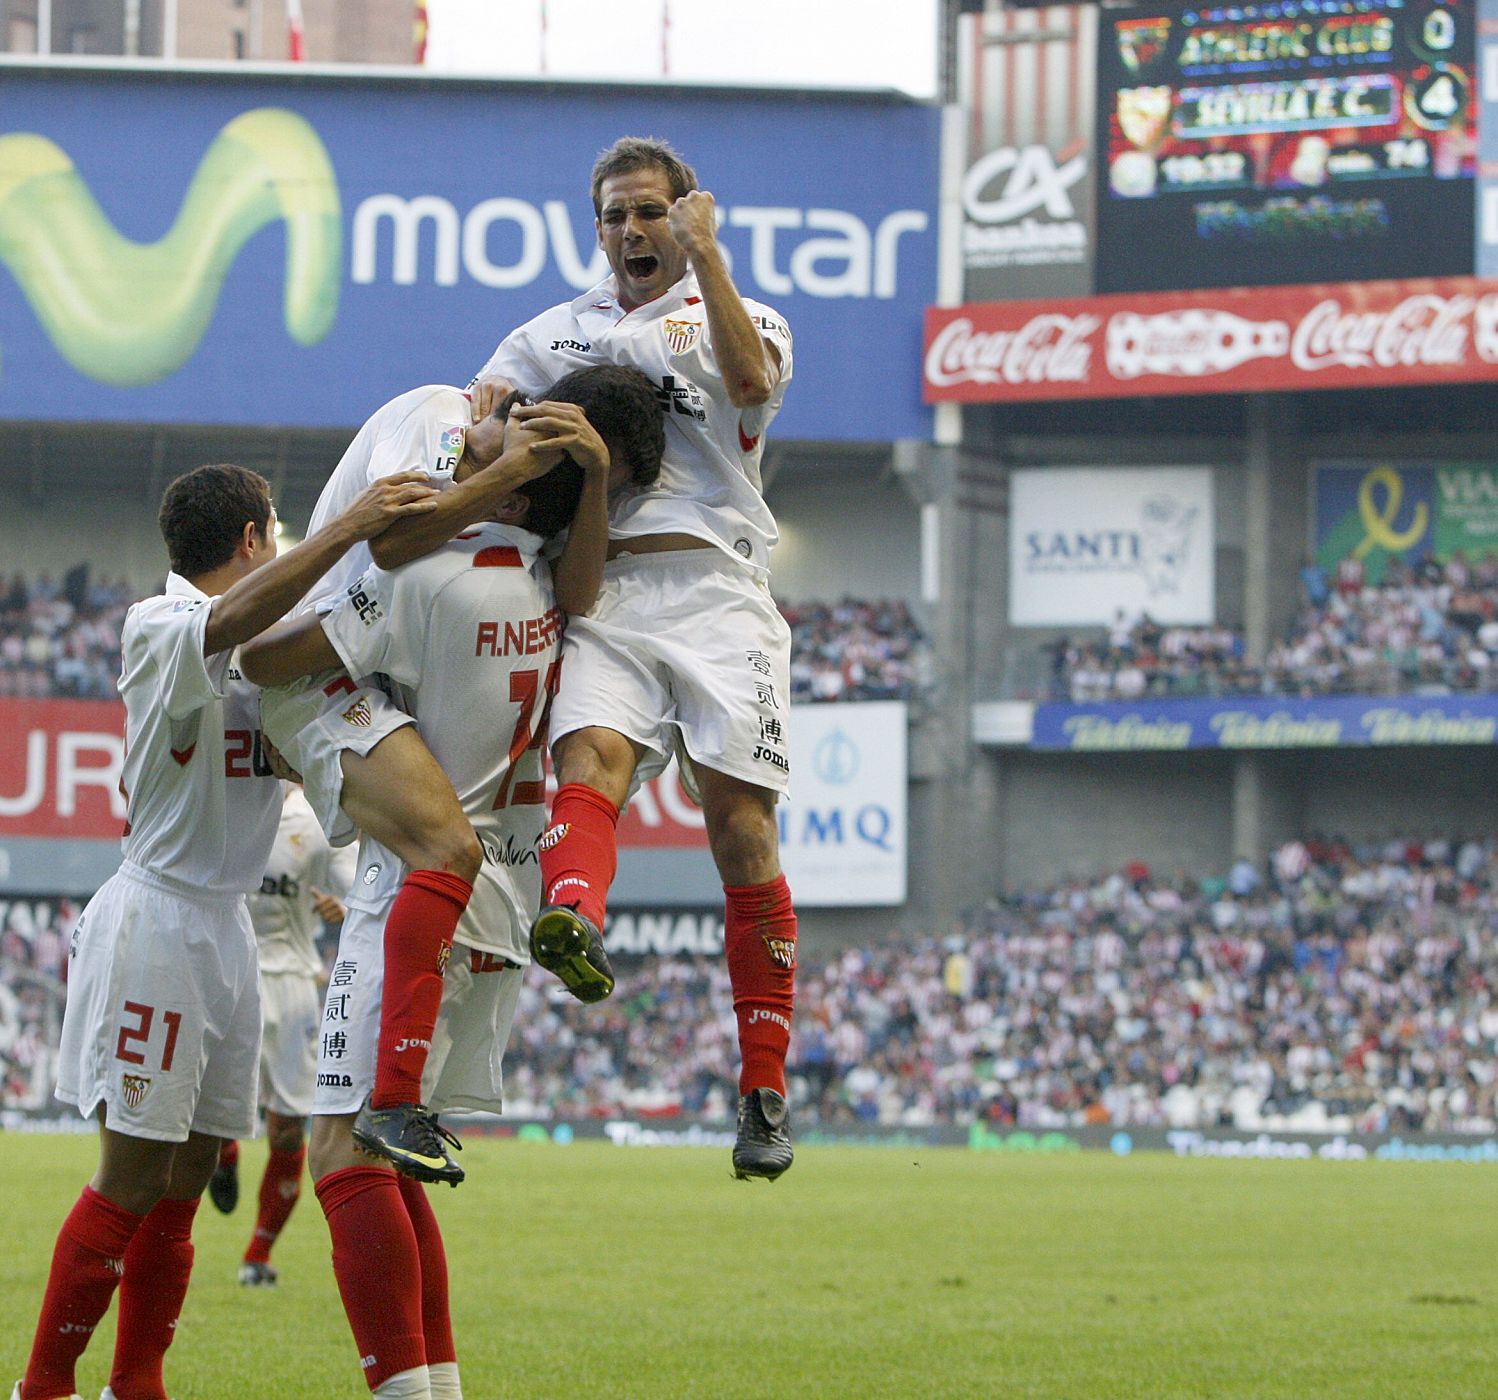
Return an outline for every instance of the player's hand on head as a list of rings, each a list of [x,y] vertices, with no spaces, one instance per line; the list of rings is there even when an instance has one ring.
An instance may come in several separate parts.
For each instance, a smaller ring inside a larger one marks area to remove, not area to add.
[[[499,403],[514,390],[514,385],[502,377],[495,376],[476,380],[470,389],[471,409],[471,421],[477,424],[492,414]]]
[[[403,472],[384,478],[368,487],[352,502],[341,518],[358,539],[369,539],[381,533],[397,520],[408,515],[423,514],[435,509],[439,493],[431,486],[429,478],[422,472]]]
[[[669,232],[689,256],[715,246],[717,236],[716,206],[713,195],[705,191],[695,190],[687,193],[674,201],[667,213]]]
[[[537,448],[555,449],[571,457],[584,472],[590,474],[607,474],[611,464],[610,450],[587,418],[582,408],[575,404],[547,401],[535,404],[515,406],[510,413],[511,423],[517,426],[530,438],[537,439]],[[560,458],[556,457],[547,466],[546,471]]]
[[[295,770],[271,741],[268,736],[262,732],[260,736],[261,750],[273,776],[281,780],[303,783],[303,776]]]

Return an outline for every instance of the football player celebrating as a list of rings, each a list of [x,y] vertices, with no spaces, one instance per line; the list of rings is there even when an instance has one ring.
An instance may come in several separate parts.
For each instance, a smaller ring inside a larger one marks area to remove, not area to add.
[[[287,781],[275,843],[258,891],[249,896],[248,907],[257,942],[263,1011],[260,1068],[260,1098],[270,1150],[258,1194],[258,1215],[237,1277],[246,1286],[275,1286],[279,1274],[270,1261],[271,1251],[297,1203],[306,1152],[304,1124],[312,1109],[317,1040],[320,1020],[322,963],[316,944],[323,925],[341,925],[346,911],[341,899],[352,881],[354,848],[333,851],[298,784]],[[219,1211],[231,1214],[238,1199],[238,1143],[226,1142],[207,1190]]]
[[[700,793],[711,850],[726,891],[726,948],[742,1057],[735,1171],[741,1177],[776,1178],[792,1164],[783,1073],[793,1010],[796,922],[789,891],[780,869],[774,805],[788,785],[789,630],[768,593],[769,555],[778,535],[760,486],[762,443],[792,375],[792,341],[785,321],[770,308],[739,296],[717,242],[714,201],[675,151],[661,141],[624,138],[602,154],[591,173],[597,235],[613,275],[509,334],[482,371],[473,394],[476,413],[511,385],[532,391],[573,366],[608,363],[636,366],[654,383],[666,422],[666,451],[659,483],[614,505],[604,589],[595,609],[568,628],[564,682],[553,710],[554,757],[560,783],[541,857],[544,905],[531,935],[532,954],[585,1002],[608,996],[614,980],[599,936],[617,860],[615,823],[636,784],[662,771],[674,749]]]
[[[608,475],[610,452],[597,436],[549,473],[499,497],[491,521],[479,522],[437,551],[389,573],[375,566],[323,616],[304,616],[246,648],[247,673],[271,683],[340,666],[349,674],[386,676],[449,780],[484,852],[471,897],[457,925],[420,1088],[429,1109],[501,1109],[501,1065],[525,965],[528,927],[540,900],[535,848],[544,824],[543,746],[547,712],[556,687],[562,623],[542,545],[571,521],[587,475]],[[359,1152],[355,1129],[359,1107],[376,1078],[386,951],[382,929],[407,872],[398,855],[365,832],[325,1004],[317,1072],[311,1168],[333,1241],[334,1269],[366,1380],[377,1396],[453,1400],[461,1395],[448,1308],[445,1256],[438,1226],[422,1185]],[[511,431],[552,434],[560,427],[540,408],[527,419],[511,419]],[[637,412],[650,422],[657,417],[648,385],[638,384]]]
[[[362,1146],[424,1179],[459,1181],[463,1175],[418,1094],[441,992],[442,968],[482,859],[479,844],[450,785],[406,716],[373,681],[334,668],[264,692],[261,711],[267,734],[304,781],[306,795],[333,844],[346,844],[357,828],[396,854],[410,873],[390,909],[385,935],[385,987],[377,1067],[370,1099],[354,1130]],[[603,437],[612,469],[589,475],[566,543],[553,567],[559,604],[565,612],[586,612],[601,585],[610,490],[629,480],[647,485],[660,470],[659,415],[643,420],[638,407],[650,388],[614,369],[609,375],[569,376],[538,406],[511,396],[469,427],[469,401],[462,391],[442,385],[413,390],[384,405],[362,428],[328,482],[312,517],[314,529],[368,483],[402,470],[423,471],[442,492],[423,529],[351,555],[308,599],[309,612],[351,595],[370,624],[377,620],[369,600],[358,598],[358,580],[371,561],[390,568],[429,551],[492,512],[495,502],[571,452],[581,462]],[[512,414],[529,429],[505,438]]]
[[[162,1366],[187,1289],[193,1256],[191,1224],[223,1139],[254,1134],[260,1003],[255,948],[244,896],[259,883],[275,834],[281,792],[257,727],[255,697],[232,661],[233,648],[275,622],[357,541],[373,537],[401,515],[433,509],[435,492],[409,474],[390,478],[358,495],[347,510],[279,559],[266,479],[237,466],[214,465],[193,470],[167,487],[159,516],[172,567],[164,594],[133,605],[123,625],[120,694],[126,709],[124,862],[90,901],[73,934],[56,1093],[100,1121],[100,1164],[59,1232],[27,1370],[12,1400],[65,1400],[75,1392],[75,1365],[118,1287],[122,1296],[108,1398],[163,1400]]]

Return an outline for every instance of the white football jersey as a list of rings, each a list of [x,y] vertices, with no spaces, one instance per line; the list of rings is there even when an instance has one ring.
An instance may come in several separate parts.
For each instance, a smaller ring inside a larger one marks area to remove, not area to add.
[[[362,426],[322,490],[309,525],[309,536],[347,509],[365,488],[393,474],[409,471],[424,471],[437,489],[450,485],[463,452],[471,413],[468,395],[450,386],[430,385],[406,392],[379,408]],[[348,550],[309,592],[295,611],[299,613],[314,609],[321,602],[338,596],[373,563],[368,543],[361,541]]]
[[[258,887],[275,835],[282,790],[262,752],[257,689],[243,680],[229,650],[205,657],[202,645],[213,601],[181,576],[168,574],[165,594],[140,601],[128,610],[122,631],[123,668],[118,690],[126,708],[126,750],[121,783],[128,807],[123,856],[138,866],[207,892],[244,894]]]
[[[608,363],[638,368],[652,381],[665,416],[665,452],[660,478],[652,488],[622,492],[611,510],[611,536],[619,538],[662,533],[685,533],[710,541],[766,575],[778,531],[762,493],[760,469],[766,431],[780,406],[793,369],[792,339],[785,320],[771,308],[745,297],[743,304],[762,335],[774,345],[780,357],[779,379],[769,400],[762,406],[740,410],[730,402],[710,341],[705,308],[694,273],[689,273],[658,299],[627,313],[618,301],[612,276],[575,300],[554,307],[507,335],[479,376],[501,376],[529,395],[537,395],[572,370]]]
[[[542,751],[550,703],[557,689],[563,617],[555,605],[550,567],[540,555],[540,536],[488,521],[475,526],[434,553],[389,572],[372,565],[321,622],[351,675],[383,674],[452,784],[484,850],[483,866],[456,939],[521,964],[528,962],[528,929],[539,902],[538,842],[545,817]],[[390,853],[366,838],[360,845],[358,872],[347,903],[379,913],[404,878],[405,870]]]
[[[263,973],[292,973],[316,977],[323,964],[315,944],[323,924],[315,906],[314,888],[343,899],[352,880],[353,847],[334,852],[300,786],[287,783],[276,836],[258,891],[250,895],[248,907],[257,942],[260,968]]]

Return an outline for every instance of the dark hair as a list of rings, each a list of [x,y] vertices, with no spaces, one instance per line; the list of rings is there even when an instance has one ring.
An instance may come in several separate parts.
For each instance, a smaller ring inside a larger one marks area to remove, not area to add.
[[[205,465],[176,478],[165,490],[158,518],[173,572],[190,580],[230,562],[240,541],[245,523],[252,523],[263,538],[268,530],[272,508],[269,483],[261,474],[234,464]]]
[[[590,423],[613,451],[622,451],[630,467],[630,479],[637,486],[650,486],[659,478],[665,442],[660,404],[654,384],[638,369],[615,365],[603,365],[573,371],[559,380],[541,395],[542,399],[575,404],[583,410]]]
[[[564,458],[547,473],[516,488],[515,495],[525,497],[529,503],[529,509],[521,528],[548,539],[570,525],[576,513],[584,482],[584,472],[569,456]]]
[[[652,137],[622,137],[599,155],[592,170],[591,193],[596,216],[601,217],[601,189],[605,181],[616,176],[651,168],[659,169],[667,178],[674,198],[679,198],[698,188],[696,173],[666,141]]]

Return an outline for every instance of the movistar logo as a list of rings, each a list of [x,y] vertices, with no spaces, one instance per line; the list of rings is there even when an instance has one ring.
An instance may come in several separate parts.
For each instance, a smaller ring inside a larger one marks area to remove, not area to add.
[[[263,227],[280,221],[286,227],[285,325],[298,344],[315,345],[330,332],[336,316],[341,274],[342,236],[339,194],[333,168],[319,136],[303,118],[284,109],[262,108],[243,113],[222,129],[205,152],[170,231],[155,243],[137,243],[117,233],[63,149],[34,132],[0,136],[0,261],[12,274],[53,343],[74,368],[93,379],[119,386],[149,385],[176,371],[193,355],[211,320],[225,277],[246,241]]]

